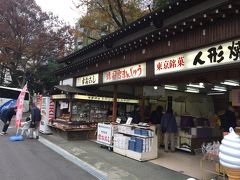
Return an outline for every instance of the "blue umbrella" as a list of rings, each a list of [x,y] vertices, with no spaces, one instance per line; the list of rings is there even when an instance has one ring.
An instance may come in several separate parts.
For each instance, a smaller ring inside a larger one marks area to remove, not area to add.
[[[0,115],[4,109],[13,108],[11,107],[16,107],[16,101],[18,100],[13,99],[11,100],[10,100],[5,103],[1,106],[0,107]]]

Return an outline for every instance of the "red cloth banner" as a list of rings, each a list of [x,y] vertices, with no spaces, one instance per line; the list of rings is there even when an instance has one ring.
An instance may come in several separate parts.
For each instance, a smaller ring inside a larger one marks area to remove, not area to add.
[[[49,119],[48,117],[49,122],[53,120],[55,116],[55,111],[54,113],[55,107],[54,102],[52,98],[50,98],[49,111]]]
[[[17,108],[16,117],[16,128],[19,128],[21,124],[22,115],[24,102],[25,94],[27,90],[27,83],[23,88],[20,94],[19,95],[19,96],[16,103]]]

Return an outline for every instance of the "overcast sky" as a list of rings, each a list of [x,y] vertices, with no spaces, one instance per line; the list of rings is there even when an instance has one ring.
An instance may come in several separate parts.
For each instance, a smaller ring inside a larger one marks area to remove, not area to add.
[[[81,15],[82,13],[83,15],[83,9],[81,13],[79,9],[74,8],[73,1],[73,0],[39,0],[35,0],[37,4],[41,7],[43,11],[48,12],[50,11],[55,15],[59,16],[60,19],[63,20],[73,26],[75,25],[75,23]],[[74,0],[76,3],[77,1],[78,0]]]

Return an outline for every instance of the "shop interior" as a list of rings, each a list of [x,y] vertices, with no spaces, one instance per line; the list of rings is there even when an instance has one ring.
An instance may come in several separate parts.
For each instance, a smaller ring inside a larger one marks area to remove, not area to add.
[[[200,161],[205,156],[202,152],[202,143],[207,143],[221,141],[222,137],[222,132],[220,123],[221,121],[219,117],[224,114],[229,105],[233,105],[237,121],[237,126],[240,126],[239,105],[236,101],[239,97],[235,94],[239,92],[240,86],[239,80],[223,80],[218,82],[210,83],[211,82],[206,83],[200,82],[196,83],[167,84],[160,86],[151,86],[151,88],[162,93],[160,96],[149,96],[145,98],[145,106],[149,110],[145,113],[149,118],[149,112],[153,111],[159,104],[166,109],[167,105],[167,97],[172,97],[172,106],[178,127],[178,132],[175,144],[177,151],[174,153],[165,153],[163,147],[159,149],[158,159],[152,160],[151,162],[196,178],[199,179],[203,178],[210,179],[218,175],[211,172],[221,172],[216,157],[210,157],[208,160]],[[201,168],[201,163],[202,161],[203,165]]]
[[[189,83],[169,84],[153,86],[136,87],[132,90],[129,90],[129,86],[119,86],[118,91],[121,92],[123,91],[134,92],[135,95],[144,99],[144,122],[149,122],[150,113],[160,105],[166,109],[168,102],[168,97],[171,97],[172,104],[178,127],[178,132],[175,143],[177,151],[174,153],[165,153],[162,146],[159,150],[158,158],[151,161],[151,162],[196,178],[199,179],[204,178],[209,179],[218,175],[207,171],[221,172],[220,168],[215,157],[211,160],[200,161],[204,155],[202,152],[202,144],[206,143],[220,142],[223,136],[223,132],[221,128],[221,121],[219,117],[225,112],[229,105],[233,105],[235,112],[238,126],[240,126],[239,105],[236,101],[237,95],[236,93],[239,92],[240,86],[240,81],[235,79],[224,79],[217,82],[199,82]],[[201,167],[201,162],[203,163],[203,167]]]
[[[138,86],[118,85],[118,98],[133,99],[144,99],[144,122],[149,123],[150,114],[157,106],[161,105],[165,110],[167,106],[169,97],[171,96],[172,106],[178,127],[178,132],[175,143],[177,150],[175,153],[165,153],[162,146],[159,150],[158,158],[151,161],[151,162],[199,179],[203,176],[200,166],[200,162],[203,156],[201,147],[202,143],[207,142],[220,141],[222,138],[222,130],[221,130],[218,117],[225,112],[229,104],[233,104],[236,114],[238,126],[240,126],[239,109],[239,102],[235,98],[240,91],[240,81],[235,79],[223,79],[216,82],[200,82],[188,83],[162,84],[156,83],[156,85]],[[90,88],[87,90],[99,97],[95,94],[101,94],[105,99],[88,99],[82,100],[71,98],[71,101],[64,99],[57,101],[56,124],[61,119],[70,120],[75,126],[70,128],[85,128],[82,126],[91,124],[91,128],[96,128],[98,122],[112,122],[112,99],[107,99],[113,96],[113,86],[102,86],[97,89],[97,92]],[[131,114],[136,104],[119,102],[117,108],[117,117],[121,119],[124,124]],[[204,169],[216,171],[216,161],[204,161]],[[205,179],[216,176],[209,172],[205,172]]]

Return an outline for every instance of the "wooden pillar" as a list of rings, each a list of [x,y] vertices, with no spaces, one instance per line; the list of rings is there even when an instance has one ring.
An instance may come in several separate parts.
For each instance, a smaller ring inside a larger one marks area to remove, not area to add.
[[[69,97],[69,106],[70,110],[69,108],[70,117],[69,121],[72,121],[72,96],[74,95],[70,94]]]
[[[140,116],[141,122],[144,122],[145,119],[144,114],[144,107],[145,103],[144,105],[145,101],[145,97],[143,95],[143,86],[142,88],[142,92],[139,100],[140,102],[139,101],[140,105],[139,103],[140,107]]]
[[[113,103],[112,114],[113,112],[112,117],[112,122],[116,122],[117,114],[117,85],[114,85],[113,99]]]

